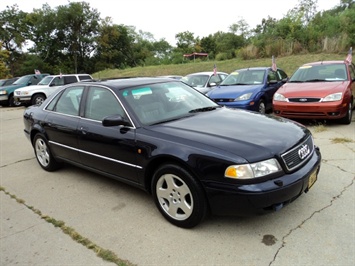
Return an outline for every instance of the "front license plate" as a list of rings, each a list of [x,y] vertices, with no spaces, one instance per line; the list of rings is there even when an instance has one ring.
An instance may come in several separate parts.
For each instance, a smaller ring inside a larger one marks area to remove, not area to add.
[[[308,182],[308,189],[310,189],[316,181],[317,179],[317,170],[313,172],[310,176]]]

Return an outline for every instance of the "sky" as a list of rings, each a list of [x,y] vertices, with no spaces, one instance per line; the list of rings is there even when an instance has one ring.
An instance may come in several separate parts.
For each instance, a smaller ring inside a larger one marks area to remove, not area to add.
[[[227,0],[122,0],[118,1],[110,0],[41,0],[0,0],[0,11],[6,10],[6,6],[13,6],[16,2],[20,10],[27,12],[32,12],[34,8],[39,9],[46,3],[53,9],[60,5],[66,5],[70,2],[84,2],[89,3],[90,7],[97,10],[101,18],[111,17],[114,24],[129,26],[134,26],[137,32],[141,30],[152,34],[157,41],[163,38],[172,45],[176,45],[175,35],[182,32],[188,31],[193,33],[195,38],[198,37],[202,38],[219,31],[228,32],[231,25],[238,23],[239,20],[244,19],[248,24],[251,30],[261,23],[262,19],[270,17],[277,19],[283,18],[287,13],[299,3],[299,0],[249,0],[245,1]],[[317,11],[330,10],[339,4],[341,0],[317,0]]]

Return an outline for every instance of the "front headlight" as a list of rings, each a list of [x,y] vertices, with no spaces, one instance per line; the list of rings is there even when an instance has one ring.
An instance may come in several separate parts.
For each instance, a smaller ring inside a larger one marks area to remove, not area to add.
[[[281,167],[276,159],[271,159],[259,162],[250,164],[236,165],[232,165],[228,167],[225,171],[225,177],[229,178],[238,179],[247,179],[260,177],[272,174],[281,171]]]
[[[7,93],[7,91],[3,90],[1,90],[0,93],[0,95],[6,95]]]
[[[342,98],[342,92],[338,92],[340,93],[336,93],[328,95],[325,97],[324,97],[322,101],[324,102],[337,101],[341,100]]]
[[[253,93],[247,93],[245,94],[244,94],[235,99],[235,101],[242,101],[250,99],[250,98],[252,94]]]
[[[279,93],[275,93],[273,97],[273,100],[278,101],[286,102],[287,100],[287,98],[281,94]]]

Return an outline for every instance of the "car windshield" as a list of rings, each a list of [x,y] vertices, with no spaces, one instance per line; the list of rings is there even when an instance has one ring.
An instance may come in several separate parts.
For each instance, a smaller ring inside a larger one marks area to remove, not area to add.
[[[12,84],[16,85],[27,85],[31,77],[29,76],[25,76],[20,78]]]
[[[49,76],[48,76],[44,78],[37,84],[40,85],[47,85],[52,81],[53,77]]]
[[[262,84],[264,79],[265,74],[265,70],[255,70],[248,69],[244,70],[237,70],[233,72],[229,75],[222,81],[220,85],[222,86],[239,85],[247,85]]]
[[[120,92],[121,96],[142,124],[149,125],[166,122],[183,118],[184,117],[193,115],[200,112],[205,112],[212,111],[220,106],[204,95],[181,82],[172,81],[170,82],[159,83],[121,90]]]
[[[345,64],[341,63],[337,64],[331,64],[309,65],[305,65],[300,67],[292,76],[289,81],[290,82],[328,82],[328,81],[332,82],[343,81],[348,79]]]
[[[205,87],[206,84],[209,78],[209,76],[207,75],[199,75],[195,74],[197,75],[189,75],[182,78],[181,81],[182,81],[187,84],[193,87]]]

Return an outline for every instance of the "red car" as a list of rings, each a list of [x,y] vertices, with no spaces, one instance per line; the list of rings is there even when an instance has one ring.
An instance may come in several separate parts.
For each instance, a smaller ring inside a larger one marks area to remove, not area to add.
[[[292,119],[294,118],[311,119],[328,119],[337,120],[344,124],[350,124],[352,119],[352,110],[355,102],[355,68],[354,64],[343,61],[321,61],[302,65],[292,76],[289,81],[279,88],[274,95],[273,100],[273,108],[276,115]]]

